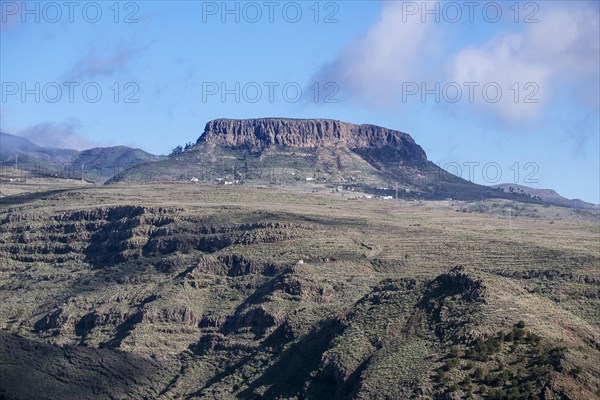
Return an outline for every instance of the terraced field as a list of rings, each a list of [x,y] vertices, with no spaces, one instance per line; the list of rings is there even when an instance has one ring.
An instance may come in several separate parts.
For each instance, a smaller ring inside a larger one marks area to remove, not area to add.
[[[600,231],[597,214],[558,207],[493,200],[478,202],[441,201],[435,202],[358,199],[321,189],[318,194],[292,185],[285,188],[176,184],[171,185],[49,186],[0,199],[0,398],[14,399],[159,398],[271,399],[540,398],[600,399],[600,261]]]

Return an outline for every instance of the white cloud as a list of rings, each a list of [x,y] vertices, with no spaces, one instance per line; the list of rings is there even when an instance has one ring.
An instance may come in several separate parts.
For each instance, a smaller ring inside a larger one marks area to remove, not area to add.
[[[541,106],[547,102],[549,93],[547,83],[550,73],[548,66],[529,63],[518,56],[524,52],[523,38],[518,35],[506,35],[496,39],[481,49],[467,49],[460,52],[453,61],[453,75],[451,80],[463,85],[467,82],[473,82],[478,84],[473,97],[473,103],[489,112],[498,116],[505,121],[518,121],[534,117],[539,114]],[[484,94],[484,87],[488,88]]]
[[[521,33],[501,33],[480,47],[463,49],[455,57],[452,64],[452,79],[458,82],[497,82],[503,90],[503,98],[494,104],[484,102],[481,96],[476,104],[499,117],[505,122],[512,123],[535,118],[553,100],[558,96],[573,96],[573,101],[584,101],[588,107],[597,107],[598,87],[600,40],[599,18],[598,9],[586,3],[571,2],[567,5],[550,2],[542,2],[537,18],[539,23],[528,24]],[[525,99],[530,93],[539,103],[526,103]],[[520,91],[515,99],[516,82]],[[530,82],[534,82],[528,89],[524,86]],[[536,87],[540,90],[533,94]]]
[[[369,102],[381,103],[395,100],[402,89],[402,83],[417,81],[423,76],[425,53],[433,51],[435,47],[436,28],[435,23],[424,23],[418,18],[403,18],[402,2],[385,2],[379,20],[366,34],[353,42],[331,63],[322,67],[316,74],[315,81],[327,82],[332,81],[337,83],[342,93],[353,98],[360,98]]]
[[[318,70],[313,80],[322,82],[331,81],[338,83],[341,95],[347,99],[356,100],[378,108],[381,104],[397,107],[407,100],[420,103],[423,99],[423,88],[434,89],[436,81],[441,86],[455,83],[463,89],[459,102],[469,115],[488,118],[510,125],[535,121],[557,100],[580,104],[594,114],[598,112],[599,84],[600,35],[598,6],[590,2],[538,2],[539,10],[535,16],[539,23],[513,23],[512,18],[490,25],[481,19],[470,26],[466,19],[456,24],[446,22],[436,23],[434,18],[403,18],[403,2],[384,2],[380,17],[366,33],[354,41],[329,63]],[[407,97],[404,84],[413,82],[419,85],[418,94]],[[502,97],[495,103],[495,87],[489,86],[487,100],[482,90],[488,82],[501,89]],[[465,81],[478,83],[471,101]],[[453,106],[441,89],[441,103],[447,108]],[[489,40],[480,42],[481,34],[488,33],[490,28],[494,30]],[[434,102],[434,96],[424,97],[427,103]],[[508,16],[510,12],[507,6],[503,8]],[[448,97],[454,97],[452,89]]]

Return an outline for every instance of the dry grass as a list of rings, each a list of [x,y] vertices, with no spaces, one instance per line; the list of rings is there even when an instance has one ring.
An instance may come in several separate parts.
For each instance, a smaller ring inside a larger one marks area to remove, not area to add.
[[[353,389],[368,397],[383,385],[398,396],[407,396],[419,383],[425,392],[432,390],[430,371],[435,361],[428,356],[442,350],[446,343],[435,341],[426,323],[409,326],[419,335],[398,341],[390,333],[389,322],[403,327],[415,311],[422,289],[374,293],[373,308],[363,307],[359,301],[385,279],[428,282],[455,265],[466,265],[470,275],[485,282],[485,298],[470,329],[473,336],[511,327],[519,319],[527,317],[529,329],[549,341],[569,347],[565,363],[581,365],[592,372],[581,385],[594,389],[600,373],[590,359],[597,357],[600,329],[600,240],[597,216],[562,208],[490,200],[474,203],[451,201],[428,202],[370,199],[348,200],[355,193],[333,193],[321,186],[260,187],[229,187],[195,184],[86,186],[45,182],[30,187],[19,183],[3,184],[3,191],[17,195],[0,198],[0,325],[3,330],[57,345],[86,344],[92,348],[108,347],[170,360],[181,367],[164,387],[166,399],[196,392],[212,398],[264,392],[266,397],[293,398],[287,391],[267,380],[279,373],[296,373],[300,389],[304,371],[270,370],[286,360],[287,351],[313,339],[314,364],[306,360],[306,372],[326,374],[329,367],[321,363],[321,356],[347,366],[346,385],[362,381]],[[146,207],[140,217],[122,219],[118,229],[128,236],[122,262],[94,266],[83,256],[95,232],[110,223],[107,218],[70,222],[57,217],[74,215],[75,211],[131,205]],[[164,240],[184,241],[230,235],[232,242],[210,251],[195,248],[152,255],[145,249],[161,229],[171,231]],[[59,317],[48,329],[32,331],[36,324],[57,309]],[[230,266],[224,260],[241,257],[248,266]],[[318,342],[329,333],[337,332],[337,342]],[[201,227],[220,229],[225,233],[198,233]],[[413,382],[400,389],[390,387],[392,381]],[[86,328],[81,321],[88,313],[96,320]],[[267,264],[280,268],[271,274],[264,272]],[[308,380],[307,394],[320,388]],[[566,388],[574,385],[568,378],[560,384]],[[20,259],[29,252],[35,261]],[[127,227],[126,222],[137,221],[135,227]],[[71,249],[56,251],[67,243]],[[371,359],[362,371],[360,363]],[[514,209],[510,217],[503,210]]]

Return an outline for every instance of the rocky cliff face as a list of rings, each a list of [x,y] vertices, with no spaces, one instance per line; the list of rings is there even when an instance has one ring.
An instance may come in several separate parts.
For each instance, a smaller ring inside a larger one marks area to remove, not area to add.
[[[209,143],[233,147],[242,147],[261,150],[274,145],[305,148],[342,146],[354,150],[361,149],[380,149],[385,148],[392,149],[399,156],[407,161],[418,162],[426,162],[427,158],[423,149],[415,143],[411,136],[405,133],[373,125],[358,125],[335,120],[321,119],[296,119],[265,118],[261,119],[236,120],[232,119],[219,119],[208,122],[202,135],[196,143]]]

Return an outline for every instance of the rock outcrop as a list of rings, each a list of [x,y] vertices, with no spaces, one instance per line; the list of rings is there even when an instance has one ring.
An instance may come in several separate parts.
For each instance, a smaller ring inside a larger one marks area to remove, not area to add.
[[[300,119],[263,118],[242,120],[234,119],[217,119],[207,123],[203,134],[196,143],[210,143],[224,146],[262,150],[271,146],[285,146],[301,148],[330,147],[346,147],[350,149],[378,149],[387,148],[395,150],[396,155],[405,160],[417,163],[426,162],[427,158],[423,149],[417,145],[410,135],[402,132],[368,124],[359,125],[328,119]]]

